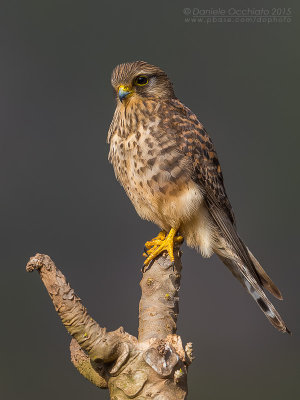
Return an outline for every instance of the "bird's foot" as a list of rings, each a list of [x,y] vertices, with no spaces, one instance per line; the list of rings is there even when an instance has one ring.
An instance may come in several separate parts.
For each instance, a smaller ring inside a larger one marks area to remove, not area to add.
[[[166,236],[166,232],[162,231],[156,236],[156,237],[151,240],[146,242],[144,247],[144,251],[143,255],[144,257],[148,257],[155,249],[156,248],[165,240]]]
[[[173,263],[174,261],[174,244],[180,244],[184,241],[182,236],[176,236],[176,230],[172,227],[168,235],[162,231],[158,234],[158,236],[151,240],[145,243],[145,251],[143,255],[148,258],[144,261],[144,266],[148,266],[150,262],[164,251],[167,251],[170,258]]]

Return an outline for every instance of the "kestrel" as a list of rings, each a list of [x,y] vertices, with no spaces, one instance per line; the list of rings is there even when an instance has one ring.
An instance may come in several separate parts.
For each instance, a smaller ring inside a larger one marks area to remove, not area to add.
[[[116,93],[117,101],[116,109],[108,133],[108,142],[110,146],[109,159],[113,166],[117,178],[121,183],[140,217],[153,222],[159,226],[161,231],[157,237],[146,243],[147,253],[146,266],[163,251],[167,251],[172,261],[174,261],[173,248],[174,244],[185,239],[188,246],[195,248],[205,257],[209,257],[215,252],[254,299],[271,323],[280,331],[290,333],[284,322],[263,291],[264,287],[277,298],[283,299],[279,290],[238,235],[233,211],[225,190],[221,168],[212,142],[203,126],[192,112],[176,98],[172,84],[165,72],[159,68],[142,61],[120,64],[112,72],[111,83]]]

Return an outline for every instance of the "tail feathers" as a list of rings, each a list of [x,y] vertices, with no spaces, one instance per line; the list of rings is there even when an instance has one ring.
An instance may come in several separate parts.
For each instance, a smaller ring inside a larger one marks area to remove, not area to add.
[[[272,325],[277,329],[282,332],[286,332],[291,334],[285,323],[273,305],[269,300],[257,282],[253,277],[247,273],[247,268],[240,264],[238,261],[224,257],[219,255],[219,256],[224,263],[230,270],[237,279],[239,280],[256,302]],[[278,290],[259,264],[258,264],[264,273],[270,281],[275,287]],[[264,277],[269,285],[270,284],[268,280]],[[254,264],[256,268],[256,264],[254,263]]]
[[[281,293],[277,286],[276,286],[260,264],[248,248],[247,249],[249,254],[255,268],[255,269],[260,277],[262,283],[264,287],[265,288],[275,297],[280,300],[284,300]]]
[[[251,285],[246,278],[242,278],[244,279],[245,286],[250,295],[252,296],[271,323],[277,329],[282,332],[286,332],[291,334],[290,330],[287,327],[285,323],[273,305],[269,300],[263,291],[260,288],[259,290]]]

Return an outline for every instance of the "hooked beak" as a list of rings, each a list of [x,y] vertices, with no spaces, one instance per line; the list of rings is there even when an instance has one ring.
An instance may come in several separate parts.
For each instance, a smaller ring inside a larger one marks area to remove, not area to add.
[[[129,88],[128,86],[121,85],[119,86],[118,95],[121,102],[129,95],[133,93],[132,92]]]

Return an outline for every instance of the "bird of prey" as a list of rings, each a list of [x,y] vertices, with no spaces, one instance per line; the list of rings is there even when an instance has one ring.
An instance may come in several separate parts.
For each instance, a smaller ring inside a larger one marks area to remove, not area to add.
[[[138,61],[117,65],[112,73],[111,82],[116,94],[117,106],[108,133],[108,141],[110,145],[109,160],[113,165],[116,177],[121,183],[140,217],[158,225],[161,231],[153,240],[146,242],[147,253],[146,266],[163,251],[167,251],[171,260],[174,261],[173,246],[185,239],[188,246],[195,248],[205,257],[209,257],[215,252],[233,274],[242,284],[257,303],[268,319],[278,330],[290,333],[286,325],[263,291],[264,287],[277,298],[282,299],[281,293],[256,259],[240,238],[237,232],[234,214],[225,190],[221,169],[214,146],[204,127],[198,120],[195,114],[176,98],[171,81],[162,69],[142,61]]]

